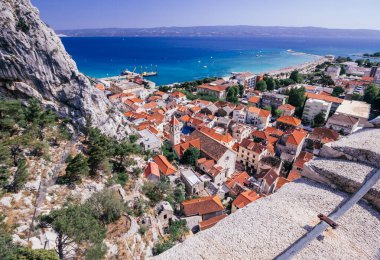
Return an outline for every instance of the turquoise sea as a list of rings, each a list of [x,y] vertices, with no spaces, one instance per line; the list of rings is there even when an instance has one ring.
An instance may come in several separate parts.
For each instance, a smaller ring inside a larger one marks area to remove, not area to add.
[[[207,77],[228,75],[232,72],[245,71],[250,71],[258,73],[284,68],[311,61],[316,59],[316,55],[324,55],[329,54],[359,58],[355,55],[380,51],[380,39],[332,39],[288,38],[263,37],[249,38],[189,37],[103,37],[63,37],[62,41],[66,49],[72,56],[76,62],[80,71],[92,77],[103,77],[119,75],[122,70],[127,69],[132,70],[136,68],[136,72],[154,70],[158,70],[159,76],[149,78],[159,85],[193,80]],[[286,52],[290,49],[304,54]]]

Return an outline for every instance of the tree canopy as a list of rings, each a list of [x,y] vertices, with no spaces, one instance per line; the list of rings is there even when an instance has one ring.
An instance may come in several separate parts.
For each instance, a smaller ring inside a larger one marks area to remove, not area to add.
[[[290,90],[288,96],[289,94],[288,103],[291,105],[297,107],[302,107],[304,104],[306,98],[305,95],[306,92],[304,87],[300,87],[302,88],[293,88]]]
[[[270,91],[274,90],[276,87],[276,83],[274,79],[272,78],[274,77],[267,77],[265,80],[267,86],[267,90]]]
[[[322,111],[321,113],[319,113],[314,117],[313,122],[313,126],[316,127],[320,127],[324,125],[325,123],[325,115]]]
[[[28,177],[28,165],[27,161],[32,157],[37,158],[42,157],[49,161],[49,146],[59,145],[59,140],[65,139],[63,133],[68,131],[67,127],[68,123],[62,119],[58,120],[57,115],[52,111],[43,107],[36,99],[30,99],[24,104],[17,100],[4,100],[0,99],[0,158],[1,162],[0,171],[0,180],[2,188],[8,188],[9,191],[17,192],[23,187]],[[11,175],[9,169],[12,167],[17,167],[17,170],[12,180],[10,179]],[[50,138],[48,139],[44,136],[46,135]]]
[[[57,234],[57,252],[61,260],[75,256],[77,251],[75,245],[81,245],[86,244],[86,248],[92,252],[90,248],[99,248],[102,244],[103,239],[105,238],[106,232],[105,228],[100,224],[99,220],[94,217],[93,212],[87,207],[80,205],[70,205],[70,206],[56,210],[51,211],[49,215],[41,217],[41,220],[51,225],[51,226]],[[104,253],[103,251],[102,254],[92,259],[101,259]]]
[[[299,72],[298,70],[293,70],[295,71],[292,71],[289,78],[295,82],[296,83],[302,83],[304,79],[303,78],[303,77]]]
[[[124,204],[119,195],[114,192],[116,191],[110,190],[104,190],[104,191],[96,193],[89,198],[83,206],[88,207],[95,217],[100,220],[104,224],[108,224],[118,220],[121,216],[125,209]]]
[[[88,134],[88,151],[89,159],[88,161],[90,169],[90,173],[95,176],[99,170],[106,170],[108,162],[108,157],[113,154],[113,147],[114,142],[108,137],[101,133],[99,129],[94,128],[90,128]]]
[[[194,147],[190,147],[190,148],[186,150],[181,159],[181,163],[195,166],[196,161],[199,159],[200,154],[200,150]]]
[[[344,93],[344,89],[342,87],[338,86],[334,87],[332,94],[332,96],[339,97],[340,95]]]
[[[25,159],[20,159],[18,163],[18,166],[16,171],[14,175],[14,178],[12,183],[11,188],[14,192],[18,192],[24,186],[27,181],[29,175],[27,165],[27,163]]]
[[[239,86],[239,96],[242,97],[244,96],[244,86],[240,84],[239,84],[238,88]]]
[[[365,91],[363,98],[364,101],[370,104],[372,104],[375,100],[379,94],[379,87],[373,84],[369,84],[371,85],[368,85]]]
[[[235,86],[233,86],[228,89],[226,99],[228,102],[235,103],[235,104],[238,103],[238,97],[237,97],[239,92],[238,88]]]
[[[255,89],[259,91],[263,92],[267,90],[267,83],[263,80],[261,80],[256,83],[256,87]]]
[[[89,172],[88,159],[81,153],[80,153],[70,160],[67,166],[65,171],[66,173],[65,177],[69,183],[78,182],[80,182],[82,177],[88,176]]]
[[[166,194],[170,191],[170,184],[168,180],[167,181],[165,177],[161,177],[161,180],[158,182],[147,182],[143,184],[142,190],[145,195],[146,196],[150,199],[151,205],[154,205],[165,198]]]
[[[334,81],[332,80],[331,76],[323,74],[322,75],[320,81],[322,85],[327,86],[331,86],[335,85]]]

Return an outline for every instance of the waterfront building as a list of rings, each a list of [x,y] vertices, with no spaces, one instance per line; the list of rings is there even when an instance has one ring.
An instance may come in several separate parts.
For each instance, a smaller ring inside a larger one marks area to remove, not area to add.
[[[210,83],[208,84],[204,84],[197,86],[197,92],[200,93],[205,93],[205,94],[213,96],[220,99],[225,99],[226,97],[226,93],[228,86],[219,85],[215,85],[215,84]]]
[[[245,93],[255,88],[257,80],[257,75],[254,74],[250,72],[242,72],[244,73],[239,73],[234,75],[236,80],[237,80],[238,84],[243,85]]]

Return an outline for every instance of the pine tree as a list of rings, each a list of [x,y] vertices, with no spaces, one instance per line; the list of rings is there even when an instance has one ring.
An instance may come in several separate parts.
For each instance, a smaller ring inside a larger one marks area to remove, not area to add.
[[[69,180],[71,182],[80,181],[82,176],[87,176],[89,173],[88,159],[82,154],[80,153],[71,159],[66,168],[66,176]]]
[[[15,173],[14,178],[12,184],[12,189],[14,192],[18,192],[25,184],[28,178],[28,172],[27,163],[25,159],[23,158],[24,159],[20,159],[18,163],[18,167]]]

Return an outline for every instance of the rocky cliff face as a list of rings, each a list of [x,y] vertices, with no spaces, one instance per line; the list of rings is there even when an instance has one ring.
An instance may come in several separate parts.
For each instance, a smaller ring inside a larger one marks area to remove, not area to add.
[[[122,137],[125,133],[122,114],[114,109],[104,94],[91,86],[90,82],[83,74],[79,73],[75,63],[65,49],[59,38],[40,18],[38,10],[32,6],[29,0],[0,0],[0,92],[4,95],[19,98],[28,96],[37,98],[47,106],[52,107],[63,116],[69,116],[81,125],[85,125],[85,118],[91,118],[93,125],[108,135]]]

